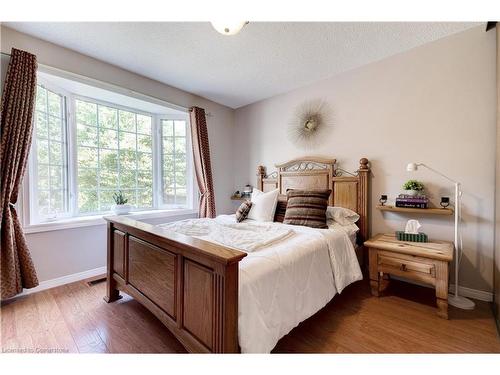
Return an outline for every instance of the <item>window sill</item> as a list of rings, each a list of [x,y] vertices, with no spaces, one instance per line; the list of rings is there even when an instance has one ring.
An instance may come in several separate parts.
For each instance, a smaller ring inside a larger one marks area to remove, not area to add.
[[[106,214],[102,215],[96,215],[92,216],[76,217],[38,224],[28,225],[23,228],[25,234],[37,233],[41,232],[61,230],[68,229],[91,226],[98,226],[107,224],[103,217],[114,216],[111,214]],[[141,211],[133,212],[123,216],[138,220],[161,218],[174,218],[197,213],[198,211],[194,209],[187,209],[165,210],[158,209],[158,210]]]

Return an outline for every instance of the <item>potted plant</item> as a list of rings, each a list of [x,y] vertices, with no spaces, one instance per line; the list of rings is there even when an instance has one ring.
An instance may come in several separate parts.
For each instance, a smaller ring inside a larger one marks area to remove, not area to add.
[[[113,207],[114,212],[118,215],[122,214],[126,214],[130,212],[131,208],[132,208],[131,205],[127,204],[128,200],[124,195],[122,191],[121,190],[113,194],[113,200],[115,201],[115,205]]]
[[[409,180],[403,185],[404,193],[404,194],[412,196],[416,196],[420,194],[424,189],[424,185],[420,182],[416,180]]]

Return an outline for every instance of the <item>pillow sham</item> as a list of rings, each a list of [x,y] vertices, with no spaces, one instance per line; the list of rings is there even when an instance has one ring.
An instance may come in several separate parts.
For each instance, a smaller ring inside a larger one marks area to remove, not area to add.
[[[326,220],[326,212],[328,205],[328,199],[332,190],[295,190],[291,189],[287,191],[287,206],[283,223],[286,224],[306,226],[313,228],[328,228]]]
[[[342,225],[348,225],[356,223],[360,218],[359,214],[349,209],[341,207],[336,207],[328,206],[326,213],[328,219],[331,219]]]
[[[236,220],[238,223],[246,219],[250,211],[252,206],[252,202],[248,200],[245,200],[239,207],[236,212]]]
[[[252,206],[248,214],[247,218],[262,222],[274,221],[274,217],[279,193],[279,190],[277,189],[265,193],[259,190],[254,188],[251,197]]]

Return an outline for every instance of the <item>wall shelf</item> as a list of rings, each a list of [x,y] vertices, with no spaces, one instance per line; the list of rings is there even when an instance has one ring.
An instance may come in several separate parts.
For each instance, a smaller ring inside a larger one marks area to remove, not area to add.
[[[453,209],[445,208],[425,208],[427,209],[419,208],[414,208],[398,207],[387,205],[379,205],[375,207],[379,210],[391,212],[404,213],[417,213],[424,214],[443,215],[448,216],[454,213]]]
[[[247,197],[241,197],[231,196],[231,200],[240,201],[248,200],[251,198]]]

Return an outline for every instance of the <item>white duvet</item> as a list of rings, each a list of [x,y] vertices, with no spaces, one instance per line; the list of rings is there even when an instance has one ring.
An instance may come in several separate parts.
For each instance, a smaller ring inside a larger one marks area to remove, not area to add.
[[[280,339],[288,333],[301,322],[313,315],[328,303],[336,293],[340,293],[348,284],[363,279],[352,242],[346,232],[340,229],[314,229],[306,227],[286,225],[279,223],[262,223],[249,220],[236,224],[234,215],[222,215],[214,219],[193,219],[160,225],[166,229],[177,231],[191,236],[237,248],[249,254],[240,262],[239,275],[239,306],[238,329],[240,349],[244,353],[269,353]]]

